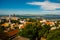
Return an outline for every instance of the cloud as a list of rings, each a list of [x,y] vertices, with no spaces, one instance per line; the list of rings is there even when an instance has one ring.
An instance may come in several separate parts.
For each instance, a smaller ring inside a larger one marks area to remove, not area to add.
[[[60,8],[60,3],[54,3],[47,1],[43,1],[45,2],[31,2],[26,4],[33,5],[42,6],[40,7],[44,10],[55,10],[59,8]]]

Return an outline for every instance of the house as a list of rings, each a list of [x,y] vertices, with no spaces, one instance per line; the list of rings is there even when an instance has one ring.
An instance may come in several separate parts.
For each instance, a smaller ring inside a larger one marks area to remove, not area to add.
[[[45,23],[47,21],[43,19],[44,20],[40,20],[40,23]]]
[[[18,25],[19,29],[26,27],[22,24],[20,24]]]
[[[45,24],[52,26],[56,25],[55,24],[55,23],[50,21],[46,21]]]
[[[8,27],[9,25],[9,23],[5,23],[0,26]]]

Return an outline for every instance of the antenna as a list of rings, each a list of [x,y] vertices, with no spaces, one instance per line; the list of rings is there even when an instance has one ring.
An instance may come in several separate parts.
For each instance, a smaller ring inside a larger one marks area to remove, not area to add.
[[[10,20],[10,14],[9,17],[9,25],[11,23]]]

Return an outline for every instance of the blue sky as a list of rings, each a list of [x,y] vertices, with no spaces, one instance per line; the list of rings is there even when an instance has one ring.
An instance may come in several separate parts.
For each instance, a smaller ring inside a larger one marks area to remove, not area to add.
[[[3,14],[59,14],[60,12],[60,0],[0,0],[0,15]]]

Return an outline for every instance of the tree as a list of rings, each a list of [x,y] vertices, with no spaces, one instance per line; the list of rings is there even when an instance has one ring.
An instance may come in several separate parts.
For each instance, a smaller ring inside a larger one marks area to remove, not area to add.
[[[20,24],[19,20],[11,20],[11,23],[16,23]]]
[[[0,33],[3,33],[5,28],[3,27],[5,26],[0,26]]]
[[[46,33],[44,32],[49,31],[50,27],[51,26],[46,25],[42,26],[41,25],[39,22],[35,22],[37,23],[27,24],[25,28],[21,29],[20,34],[19,32],[20,36],[21,36],[29,38],[32,40],[36,40],[37,37],[37,40],[41,40],[41,37]]]
[[[50,31],[50,32],[47,37],[47,40],[60,40],[60,29],[55,29],[57,30]]]
[[[36,22],[36,19],[29,18],[30,19],[26,21],[30,22]]]
[[[20,36],[26,37],[32,39],[33,37],[34,35],[35,37],[35,30],[33,25],[31,24],[27,24],[25,28],[21,29],[20,34],[19,32]]]
[[[50,25],[46,25],[46,24],[42,26],[39,27],[41,27],[38,33],[40,40],[41,38],[42,37],[47,38],[47,36],[49,33],[50,27],[51,29]]]

